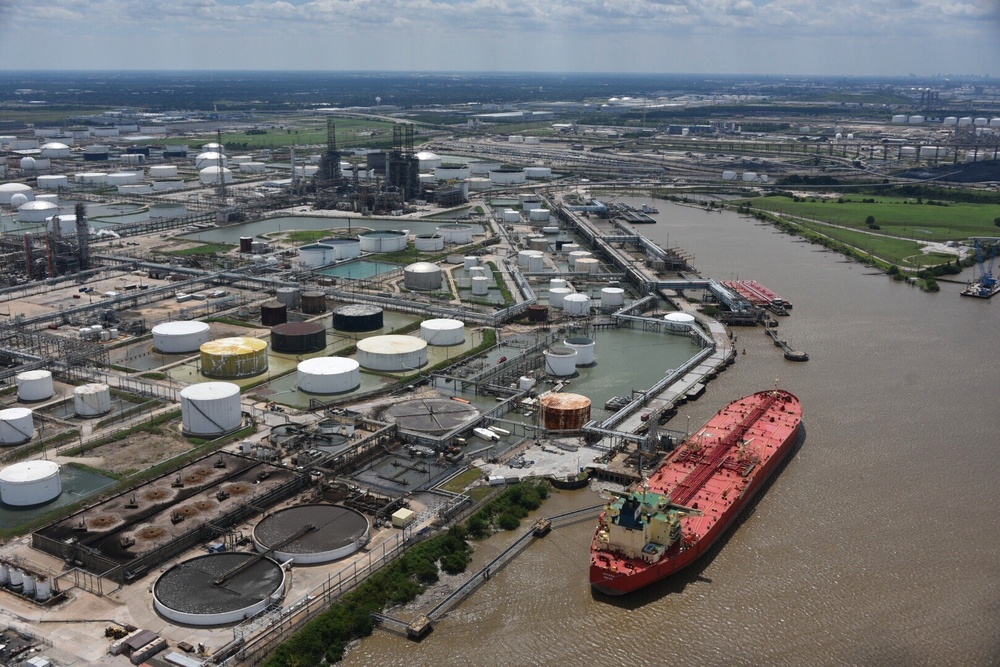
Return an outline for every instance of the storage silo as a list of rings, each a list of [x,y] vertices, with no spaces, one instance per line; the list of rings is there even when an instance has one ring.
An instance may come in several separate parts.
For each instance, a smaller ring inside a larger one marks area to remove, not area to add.
[[[196,351],[210,339],[210,327],[207,323],[196,321],[177,321],[163,323],[155,326],[152,331],[154,347],[160,352],[167,354],[187,353]]]
[[[443,236],[446,243],[461,244],[467,244],[472,242],[474,234],[474,229],[472,225],[461,224],[457,223],[451,223],[438,226],[435,231]]]
[[[461,344],[465,342],[464,329],[464,323],[455,319],[439,318],[441,319],[431,319],[423,321],[420,326],[420,334],[422,339],[432,346],[448,346]]]
[[[301,361],[297,366],[297,385],[299,389],[305,392],[317,394],[337,394],[355,390],[360,384],[359,362],[353,359],[338,357],[318,357]]]
[[[38,505],[48,502],[58,497],[61,492],[60,466],[55,462],[44,460],[31,460],[13,464],[0,471],[0,501],[11,506],[24,507]]]
[[[361,234],[358,237],[361,251],[376,253],[398,252],[406,249],[408,242],[408,233],[404,231],[387,230],[385,231],[372,231]]]
[[[205,382],[185,387],[181,392],[182,419],[183,431],[186,435],[199,436],[217,436],[233,431],[241,425],[241,406],[239,386],[229,382]]]
[[[415,248],[419,251],[424,252],[433,252],[443,250],[445,242],[444,236],[437,233],[431,234],[420,234],[415,236],[414,241]]]
[[[487,295],[489,291],[489,279],[485,276],[471,276],[471,291],[473,295],[482,296]]]
[[[573,375],[576,371],[576,359],[579,353],[575,350],[564,346],[556,346],[546,349],[543,353],[545,364],[545,373],[559,377],[564,377]]]
[[[591,402],[589,398],[578,394],[558,392],[545,395],[540,398],[542,425],[548,430],[579,430],[590,420],[591,412]]]
[[[252,377],[267,371],[268,366],[267,343],[261,339],[249,337],[230,337],[207,342],[200,347],[201,357],[201,372],[205,377],[232,379]]]
[[[20,445],[31,440],[34,436],[33,411],[27,408],[14,407],[0,410],[0,446]]]
[[[333,312],[333,327],[339,331],[360,333],[378,330],[384,327],[383,315],[383,308],[375,306],[359,304],[351,304],[336,308]]]
[[[682,312],[674,312],[666,315],[664,319],[667,323],[667,328],[673,331],[690,331],[695,323],[695,316]]]
[[[306,504],[279,510],[262,519],[253,529],[253,541],[258,552],[271,554],[280,562],[291,561],[297,565],[325,563],[344,558],[358,551],[368,542],[370,532],[368,519],[361,513],[343,506],[320,504]],[[315,527],[304,535],[296,536],[301,526]]]
[[[173,566],[161,575],[153,586],[153,606],[157,613],[169,620],[182,625],[203,627],[235,624],[252,617],[278,602],[285,593],[286,579],[282,566],[271,558],[243,552],[225,552],[197,556]]]
[[[324,292],[316,290],[305,291],[301,295],[301,309],[304,314],[320,314],[327,311],[326,295]]]
[[[357,358],[362,367],[372,370],[398,372],[418,369],[427,363],[427,342],[417,337],[402,335],[381,335],[360,340],[357,344]]]
[[[571,289],[567,287],[558,287],[550,289],[548,298],[550,307],[557,308],[563,308],[565,298],[573,293]]]
[[[435,264],[428,262],[416,262],[409,265],[404,268],[404,284],[407,289],[425,291],[437,290],[441,288],[442,282],[442,271],[440,267]]]
[[[32,370],[19,373],[15,378],[18,394],[18,399],[23,402],[33,402],[46,400],[52,397],[54,393],[52,373],[46,370]]]
[[[596,343],[593,339],[583,336],[573,336],[565,339],[563,344],[567,347],[577,351],[577,356],[575,362],[575,366],[579,367],[586,366],[590,366],[596,363],[595,356]]]
[[[277,325],[271,330],[271,346],[273,351],[283,353],[298,354],[318,351],[326,348],[326,330],[320,322],[291,322]]]
[[[587,294],[575,293],[564,296],[562,308],[566,314],[572,316],[586,316],[590,314],[591,300]]]
[[[287,321],[287,306],[276,299],[265,302],[260,306],[261,318],[261,324],[265,326],[272,327],[283,324]]]
[[[111,411],[111,395],[109,385],[101,383],[89,383],[74,388],[74,412],[77,417],[93,417],[106,414]]]
[[[299,307],[301,291],[296,287],[281,287],[276,290],[276,299],[287,307],[293,309]]]
[[[612,308],[622,306],[624,303],[624,296],[625,290],[622,288],[611,287],[601,288],[601,308]]]

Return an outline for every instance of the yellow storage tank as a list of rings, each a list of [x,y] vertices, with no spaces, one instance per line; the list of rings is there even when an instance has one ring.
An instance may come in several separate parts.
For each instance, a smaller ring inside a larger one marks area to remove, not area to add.
[[[251,377],[267,371],[268,366],[267,343],[263,340],[251,337],[232,337],[207,342],[200,346],[201,362],[201,372],[206,377],[226,379],[235,379]]]

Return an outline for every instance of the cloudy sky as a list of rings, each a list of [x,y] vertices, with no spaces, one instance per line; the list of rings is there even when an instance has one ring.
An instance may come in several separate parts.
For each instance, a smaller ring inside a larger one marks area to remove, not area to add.
[[[0,69],[161,69],[436,70],[902,75],[909,74],[1000,74],[1000,0],[0,0]]]

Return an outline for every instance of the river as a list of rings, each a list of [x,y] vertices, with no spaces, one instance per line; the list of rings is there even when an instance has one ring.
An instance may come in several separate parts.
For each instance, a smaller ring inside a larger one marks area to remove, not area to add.
[[[776,383],[798,395],[805,409],[806,439],[766,493],[719,547],[687,571],[622,600],[593,594],[586,578],[593,520],[561,528],[534,544],[437,625],[433,633],[419,645],[380,630],[354,647],[344,665],[985,665],[1000,662],[1000,495],[997,491],[1000,457],[996,359],[1000,346],[1000,303],[959,297],[960,285],[944,283],[935,295],[870,273],[868,269],[746,218],[657,202],[659,224],[639,228],[651,239],[693,252],[695,266],[705,277],[757,279],[794,304],[791,317],[781,318],[781,331],[793,347],[810,353],[809,363],[786,362],[760,329],[735,329],[741,354],[735,366],[711,383],[703,398],[682,408],[672,427],[683,430],[686,417],[699,424],[730,400]],[[558,492],[541,510],[544,515],[594,503],[595,492]],[[506,535],[479,546],[478,560],[496,551]]]

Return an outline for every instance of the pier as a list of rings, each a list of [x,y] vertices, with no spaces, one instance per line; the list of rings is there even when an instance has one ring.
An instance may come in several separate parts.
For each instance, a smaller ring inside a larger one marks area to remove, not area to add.
[[[770,326],[765,326],[765,334],[773,341],[775,346],[780,348],[783,352],[785,359],[792,361],[808,361],[809,358],[807,353],[792,349],[785,340],[779,338],[777,328]]]

